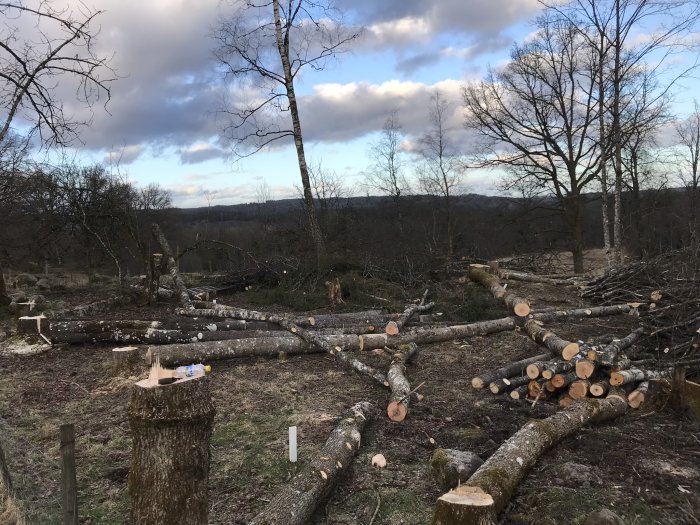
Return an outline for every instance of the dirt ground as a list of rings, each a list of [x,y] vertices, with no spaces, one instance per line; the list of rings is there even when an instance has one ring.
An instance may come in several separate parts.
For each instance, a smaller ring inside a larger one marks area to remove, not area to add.
[[[520,332],[509,332],[422,347],[418,361],[407,370],[409,379],[414,386],[424,381],[422,402],[412,405],[406,421],[394,424],[383,415],[388,393],[372,382],[338,367],[330,355],[289,357],[285,360],[245,359],[214,362],[210,379],[217,413],[214,426],[210,480],[210,524],[243,524],[263,508],[281,486],[318,453],[339,416],[354,403],[366,400],[377,404],[383,414],[367,426],[360,451],[348,473],[313,518],[313,524],[427,524],[440,491],[429,471],[429,461],[436,447],[474,451],[485,459],[528,420],[547,417],[559,409],[551,402],[522,402],[471,388],[472,376],[534,353],[536,345]],[[125,523],[129,506],[127,486],[131,441],[126,411],[133,379],[111,377],[110,346],[72,346],[32,356],[0,355],[0,437],[14,481],[18,502],[32,525],[60,523],[58,428],[61,423],[75,423],[80,523],[100,524]],[[581,524],[591,511],[609,507],[629,524],[700,524],[700,424],[682,418],[660,403],[627,414],[615,421],[586,429],[549,450],[520,486],[502,518],[504,524]],[[638,324],[634,316],[618,316],[551,325],[552,329],[566,338],[583,340],[604,334],[625,335]],[[512,282],[511,287],[532,300],[533,308],[583,306],[574,289]],[[130,307],[110,315],[117,318],[159,319],[172,314],[172,304],[153,307]],[[299,428],[299,462],[294,466],[287,461],[287,428],[293,424]],[[501,307],[476,285],[468,284],[470,296],[490,306],[494,318]],[[221,303],[256,307],[241,293],[220,298]],[[385,368],[390,358],[366,351],[361,360]],[[372,468],[371,456],[381,452],[387,459],[386,469]]]

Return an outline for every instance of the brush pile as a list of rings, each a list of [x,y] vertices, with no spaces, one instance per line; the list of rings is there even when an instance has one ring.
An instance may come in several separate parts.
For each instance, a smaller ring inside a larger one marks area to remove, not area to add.
[[[663,254],[647,261],[641,261],[611,270],[604,276],[590,283],[580,295],[602,304],[639,303],[640,317],[649,340],[653,342],[661,360],[668,361],[700,357],[700,245]]]

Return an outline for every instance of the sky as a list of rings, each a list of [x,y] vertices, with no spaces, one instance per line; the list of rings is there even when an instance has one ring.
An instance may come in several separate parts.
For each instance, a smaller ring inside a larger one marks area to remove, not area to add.
[[[81,144],[71,151],[81,163],[103,163],[138,185],[157,183],[171,192],[174,206],[187,207],[252,202],[260,198],[262,185],[273,199],[299,196],[300,181],[295,151],[291,143],[281,143],[244,159],[234,158],[222,134],[226,121],[221,112],[227,101],[246,95],[226,84],[214,53],[213,29],[226,9],[215,0],[86,0],[86,4],[105,11],[98,18],[97,50],[108,56],[119,77],[111,86],[111,99],[105,112],[98,104],[91,116],[91,125],[81,131]],[[319,71],[305,70],[296,82],[307,160],[336,173],[350,191],[361,192],[362,173],[370,163],[367,153],[390,111],[395,111],[405,133],[402,148],[408,152],[427,128],[430,95],[437,89],[451,103],[449,125],[455,141],[466,141],[459,90],[465,83],[482,77],[489,65],[496,66],[506,61],[513,43],[523,41],[534,29],[530,22],[542,7],[534,0],[337,0],[337,5],[344,10],[347,22],[365,27],[362,37],[345,53]],[[482,172],[468,173],[462,188],[467,192],[490,193],[495,191],[494,175]],[[66,106],[77,114],[85,110],[67,97]],[[64,0],[74,9],[78,2]]]

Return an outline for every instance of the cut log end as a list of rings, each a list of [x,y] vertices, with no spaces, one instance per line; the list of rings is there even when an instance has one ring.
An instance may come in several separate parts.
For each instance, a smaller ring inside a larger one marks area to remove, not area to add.
[[[580,349],[578,344],[572,342],[564,347],[561,354],[563,358],[567,361],[571,360],[575,356],[579,353]]]
[[[531,363],[533,364],[528,365],[526,369],[526,373],[529,378],[533,380],[538,378],[540,374],[540,370],[538,365],[535,363]]]
[[[487,525],[496,523],[493,497],[478,487],[462,486],[441,496],[438,500],[432,525],[456,525],[477,523]]]
[[[385,329],[385,333],[388,335],[398,335],[399,333],[399,329],[398,325],[395,321],[391,321],[386,325]]]
[[[485,384],[485,383],[482,378],[478,377],[474,377],[471,381],[472,387],[476,389],[480,389],[484,388]]]
[[[527,317],[530,313],[530,307],[528,303],[522,302],[518,302],[520,303],[515,304],[514,309],[513,309],[515,314],[520,317]]]
[[[408,411],[407,406],[403,403],[396,401],[391,401],[388,405],[387,410],[387,414],[390,419],[395,422],[399,422],[403,421],[406,417]]]

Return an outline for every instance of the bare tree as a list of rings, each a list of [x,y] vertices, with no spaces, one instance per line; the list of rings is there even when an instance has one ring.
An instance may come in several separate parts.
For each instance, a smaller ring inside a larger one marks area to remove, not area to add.
[[[689,229],[695,236],[697,242],[698,220],[698,209],[700,205],[700,108],[696,99],[694,106],[694,111],[686,120],[676,123],[675,127],[678,137],[678,144],[681,148],[684,165],[679,174],[679,179],[687,190],[689,209]]]
[[[506,167],[514,174],[511,186],[526,185],[553,196],[569,228],[570,244],[576,272],[583,272],[583,228],[582,219],[583,191],[598,177],[601,153],[590,135],[597,119],[597,105],[594,99],[596,55],[585,45],[577,31],[568,22],[545,15],[538,19],[539,31],[536,37],[525,45],[514,47],[511,62],[502,70],[490,73],[486,80],[470,85],[463,90],[464,103],[467,110],[466,125],[476,131],[484,141],[478,155],[481,165]]]
[[[451,131],[447,121],[452,111],[451,105],[444,97],[438,89],[431,96],[431,104],[429,112],[429,131],[420,140],[420,154],[423,159],[418,171],[419,182],[424,190],[429,194],[439,197],[443,203],[448,256],[453,255],[454,227],[454,219],[452,211],[452,201],[456,187],[461,183],[464,165],[458,157],[456,149],[451,137]]]
[[[613,257],[614,262],[622,262],[622,195],[624,174],[623,151],[626,142],[623,119],[626,112],[625,101],[634,100],[625,93],[629,89],[635,90],[633,77],[637,75],[640,69],[647,69],[647,75],[659,77],[666,67],[671,56],[688,49],[686,37],[693,29],[700,17],[700,3],[694,0],[573,0],[564,4],[541,0],[546,7],[561,14],[584,34],[589,36],[589,42],[605,59],[599,62],[600,86],[609,81],[610,88],[608,110],[610,114],[609,135],[610,157],[615,171]],[[663,97],[678,80],[697,67],[697,61],[684,69],[670,75],[656,96]],[[638,31],[644,32],[646,37],[638,40]],[[646,101],[656,103],[655,96],[649,96]]]
[[[101,100],[106,103],[110,96],[109,83],[114,77],[107,58],[99,56],[94,48],[97,31],[92,24],[102,11],[89,10],[83,3],[78,11],[55,7],[50,0],[26,2],[18,0],[13,2],[0,2],[0,106],[0,144],[4,144],[11,134],[13,122],[17,120],[30,127],[28,135],[38,134],[42,145],[67,145],[77,138],[79,127],[88,122],[74,120],[70,112],[65,111],[58,89],[59,83],[76,80],[78,100],[89,106]],[[0,303],[8,301],[0,264]]]
[[[217,43],[216,56],[225,69],[227,77],[247,88],[256,88],[259,95],[247,103],[235,103],[223,112],[230,120],[224,132],[232,139],[234,154],[240,156],[251,155],[279,140],[292,138],[295,145],[302,184],[306,212],[319,266],[325,257],[324,239],[317,219],[305,155],[302,130],[295,90],[295,80],[303,69],[322,69],[329,59],[344,51],[349,43],[360,35],[358,31],[344,29],[340,15],[330,2],[311,0],[250,0],[243,2],[233,2],[233,13],[221,19],[213,35]],[[282,120],[279,115],[287,113],[291,118]]]
[[[366,186],[389,196],[394,204],[397,218],[397,225],[401,235],[404,230],[403,217],[401,204],[403,196],[410,191],[410,186],[405,176],[402,155],[400,148],[403,132],[396,111],[392,111],[387,116],[379,137],[370,147],[369,154],[372,163],[365,173],[365,182]]]

